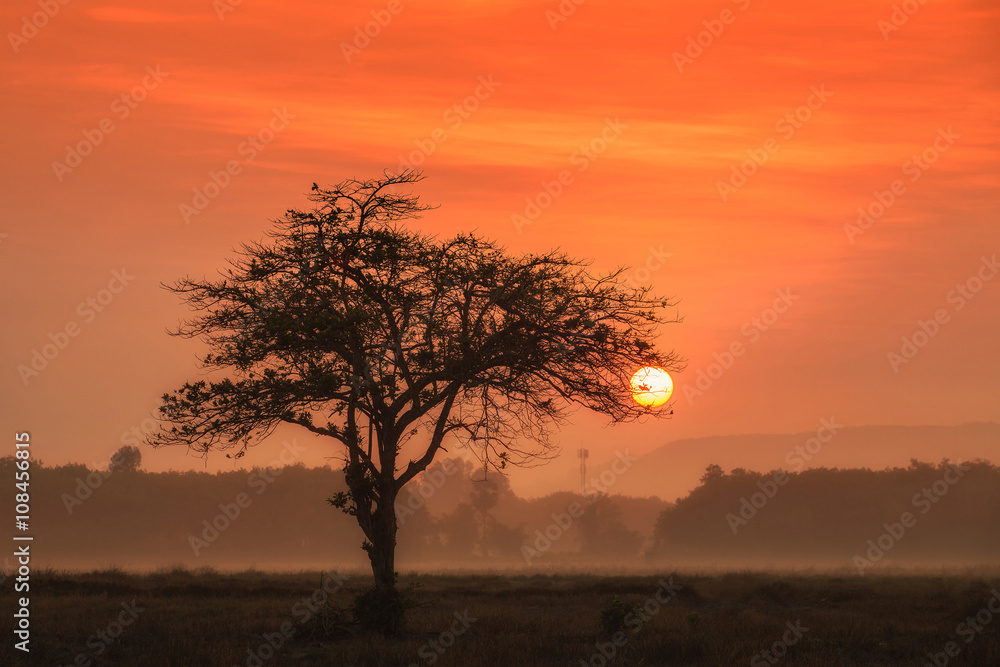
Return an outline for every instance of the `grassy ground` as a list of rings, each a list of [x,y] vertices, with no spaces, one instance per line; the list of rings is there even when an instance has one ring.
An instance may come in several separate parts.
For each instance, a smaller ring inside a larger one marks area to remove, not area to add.
[[[668,573],[653,576],[519,575],[403,575],[401,586],[416,585],[408,632],[397,640],[353,636],[329,605],[319,606],[327,597],[335,607],[346,608],[371,578],[357,572],[341,583],[317,573],[284,574],[259,572],[228,574],[175,570],[133,575],[114,570],[94,573],[36,572],[31,579],[31,654],[13,650],[11,612],[4,611],[0,665],[131,665],[205,667],[304,665],[468,666],[579,665],[926,665],[936,653],[937,665],[1000,665],[1000,614],[988,609],[1000,609],[1000,574],[860,576],[847,574],[780,574],[745,572],[722,574]],[[600,613],[617,596],[624,612],[633,605],[647,606],[643,614],[625,618],[618,645],[602,629]],[[13,609],[14,596],[8,580],[3,589],[4,609]]]

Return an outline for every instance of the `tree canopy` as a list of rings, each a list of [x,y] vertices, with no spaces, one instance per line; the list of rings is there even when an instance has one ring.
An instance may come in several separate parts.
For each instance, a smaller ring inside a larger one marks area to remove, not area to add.
[[[419,172],[405,171],[370,180],[348,180],[328,189],[312,185],[312,211],[288,210],[263,241],[245,244],[218,278],[184,279],[170,287],[197,312],[173,333],[203,340],[209,349],[202,362],[221,377],[191,382],[162,398],[161,414],[167,424],[150,438],[154,445],[183,445],[202,451],[235,449],[236,458],[284,422],[339,441],[346,448],[345,469],[349,490],[332,501],[356,517],[371,541],[381,532],[395,533],[393,501],[400,488],[428,466],[449,436],[472,449],[483,462],[496,468],[530,464],[555,453],[549,434],[574,405],[586,407],[621,423],[650,413],[632,400],[627,383],[635,369],[649,365],[677,371],[682,360],[654,345],[659,326],[675,320],[664,314],[673,301],[652,296],[648,288],[627,286],[621,269],[595,276],[588,264],[557,251],[514,255],[495,242],[465,232],[443,240],[404,224],[429,209],[403,187],[421,180]],[[420,454],[402,463],[396,459],[407,440],[420,435]]]

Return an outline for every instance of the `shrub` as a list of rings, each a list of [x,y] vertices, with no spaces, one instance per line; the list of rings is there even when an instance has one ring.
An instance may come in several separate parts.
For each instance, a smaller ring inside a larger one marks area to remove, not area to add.
[[[386,589],[373,586],[354,598],[353,613],[354,619],[360,630],[365,633],[371,633],[376,632],[384,636],[397,636],[402,632],[405,626],[405,613],[414,606],[412,600],[407,596],[394,589]]]
[[[611,601],[599,610],[600,615],[601,629],[605,635],[610,636],[624,629],[626,619],[630,614],[634,615],[641,611],[637,606],[624,603],[617,596],[613,596]]]

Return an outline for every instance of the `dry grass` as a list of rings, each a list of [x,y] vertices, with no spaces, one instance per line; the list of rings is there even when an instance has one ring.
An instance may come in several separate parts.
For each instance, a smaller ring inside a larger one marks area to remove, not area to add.
[[[483,574],[403,575],[401,586],[416,585],[408,633],[397,640],[351,636],[335,609],[348,607],[353,596],[365,588],[371,577],[356,572],[331,598],[333,606],[323,612],[330,637],[320,636],[315,618],[303,624],[304,614],[294,606],[318,590],[320,573],[215,572],[175,570],[138,574],[109,570],[87,573],[39,571],[32,576],[32,650],[28,659],[12,648],[10,613],[4,614],[5,641],[0,649],[0,665],[132,665],[202,667],[246,665],[386,665],[514,666],[519,665],[768,665],[758,654],[782,638],[788,622],[809,628],[775,665],[925,665],[929,653],[940,653],[951,640],[962,650],[947,665],[1000,665],[1000,614],[967,643],[955,628],[985,607],[1000,583],[998,573],[876,576],[756,572],[611,576]],[[645,603],[669,576],[684,587],[605,663],[596,650],[602,638],[599,611],[615,596],[630,605]],[[88,639],[107,627],[133,598],[144,610],[100,656]],[[477,620],[441,656],[428,645],[455,623],[455,613],[466,612]],[[250,654],[266,644],[265,635],[279,632],[283,622],[295,631],[267,660],[259,661]],[[4,586],[5,608],[11,609],[13,592]]]

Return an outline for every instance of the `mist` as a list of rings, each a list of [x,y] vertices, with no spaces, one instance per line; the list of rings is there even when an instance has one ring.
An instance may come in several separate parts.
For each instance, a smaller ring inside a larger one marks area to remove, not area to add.
[[[630,478],[651,473],[641,465],[611,465],[594,471],[584,487],[525,499],[512,491],[508,477],[475,466],[465,458],[451,457],[436,462],[400,492],[395,509],[399,529],[397,566],[403,571],[608,572],[643,572],[682,567],[708,571],[739,568],[848,570],[863,574],[924,567],[970,567],[994,563],[1000,548],[1000,468],[988,460],[919,462],[887,468],[725,469],[717,464],[705,466],[694,489],[670,502],[654,495],[629,496]],[[243,469],[217,473],[95,469],[79,464],[35,467],[32,474],[37,491],[33,525],[37,527],[37,562],[53,568],[75,570],[115,567],[134,570],[173,568],[235,570],[250,568],[287,571],[336,569],[364,571],[368,561],[360,547],[365,537],[352,517],[331,506],[327,499],[346,488],[342,471],[331,468],[299,465]],[[13,474],[14,458],[2,459],[3,474]]]

